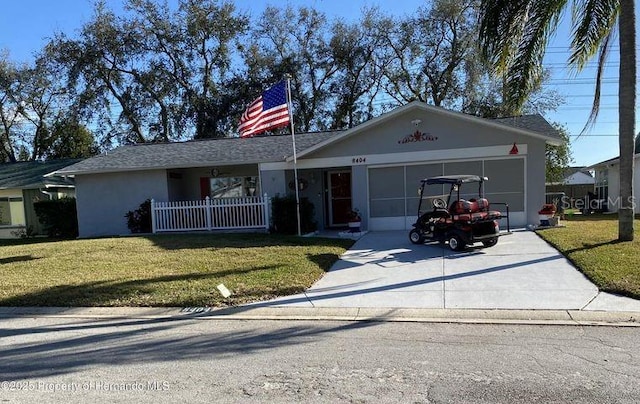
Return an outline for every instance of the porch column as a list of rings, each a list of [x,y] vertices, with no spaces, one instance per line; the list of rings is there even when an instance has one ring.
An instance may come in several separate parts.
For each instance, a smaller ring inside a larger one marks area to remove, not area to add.
[[[369,216],[368,207],[369,207],[368,200],[368,185],[367,166],[361,165],[352,166],[352,208],[359,210],[362,221],[362,226],[360,227],[364,230],[368,230],[368,220]]]

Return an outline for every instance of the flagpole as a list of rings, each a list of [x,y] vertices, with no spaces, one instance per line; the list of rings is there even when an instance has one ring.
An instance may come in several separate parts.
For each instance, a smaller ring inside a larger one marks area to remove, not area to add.
[[[293,149],[294,178],[294,184],[296,200],[296,206],[297,226],[298,236],[302,236],[301,227],[300,202],[299,193],[299,187],[297,167],[297,155],[295,137],[294,124],[292,111],[291,96],[291,90],[290,83],[291,77],[288,73],[286,76],[287,84],[287,99],[290,122],[292,139]]]

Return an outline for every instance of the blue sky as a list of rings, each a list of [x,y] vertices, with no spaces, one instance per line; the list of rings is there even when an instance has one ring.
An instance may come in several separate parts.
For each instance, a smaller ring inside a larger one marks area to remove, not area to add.
[[[605,84],[602,90],[601,111],[597,124],[586,134],[577,138],[589,114],[595,81],[595,67],[591,63],[579,76],[564,67],[568,56],[568,39],[570,35],[570,16],[565,16],[556,36],[551,43],[544,61],[546,66],[552,70],[552,77],[548,85],[566,97],[566,103],[554,113],[549,113],[546,117],[549,121],[558,122],[567,126],[571,135],[574,160],[576,165],[589,165],[618,155],[617,120],[617,87],[618,67],[617,42],[604,75]],[[0,49],[8,50],[12,61],[29,62],[34,52],[41,48],[55,32],[60,31],[70,35],[92,16],[92,0],[11,0],[2,2],[0,17]],[[375,5],[385,12],[397,15],[409,14],[425,1],[423,0],[301,0],[290,4],[302,3],[316,7],[331,17],[353,18],[358,16],[362,7]],[[235,0],[238,9],[258,15],[267,4],[282,4],[276,1],[250,0]],[[122,0],[108,0],[108,4],[116,10],[121,9]]]

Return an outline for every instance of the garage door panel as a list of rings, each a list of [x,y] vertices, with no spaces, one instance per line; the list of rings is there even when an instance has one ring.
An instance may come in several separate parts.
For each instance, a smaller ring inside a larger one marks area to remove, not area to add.
[[[415,197],[411,198],[407,198],[406,201],[406,210],[408,215],[417,215],[417,212],[419,203],[419,199],[418,197]],[[427,208],[429,208],[428,204],[430,200],[431,199],[426,199],[423,201],[423,205],[422,207],[423,211]]]
[[[484,166],[485,169],[484,174],[489,180],[485,185],[485,190],[487,193],[502,192],[520,192],[524,193],[524,159],[507,159],[505,160],[491,160],[485,161]]]
[[[371,200],[373,199],[404,197],[405,192],[404,185],[404,167],[400,166],[401,167],[396,167],[374,168],[369,170],[369,191]]]
[[[498,160],[483,160],[413,165],[377,168],[369,168],[369,188],[370,218],[378,220],[395,220],[401,217],[416,217],[420,197],[416,194],[422,179],[441,175],[468,174],[488,176],[489,180],[484,186],[485,196],[491,202],[499,202],[508,203],[511,212],[523,212],[525,207],[524,158],[507,158]],[[423,198],[423,211],[431,208],[431,201],[433,196],[440,196],[446,199],[449,192],[449,186],[426,186]],[[478,184],[464,184],[460,198],[467,199],[478,198]],[[504,211],[503,206],[495,205],[492,209]],[[457,193],[453,193],[452,200],[458,199]]]
[[[464,162],[458,162],[444,163],[444,175],[457,175],[461,174],[476,175],[482,175],[483,170],[482,165],[482,161],[466,161]]]
[[[503,211],[504,207],[499,205],[491,205],[494,203],[508,203],[510,211],[524,211],[524,201],[523,194],[519,193],[486,193],[485,195],[489,202],[492,210],[498,210]]]
[[[420,181],[423,179],[442,175],[443,171],[443,166],[442,162],[437,164],[410,165],[406,167],[406,196],[409,198],[417,197],[417,190],[420,186]],[[427,195],[438,195],[442,194],[442,187],[434,186],[430,186],[429,189],[425,189]]]
[[[404,198],[397,198],[399,199],[377,200],[370,200],[371,217],[401,217],[405,216],[405,203]]]

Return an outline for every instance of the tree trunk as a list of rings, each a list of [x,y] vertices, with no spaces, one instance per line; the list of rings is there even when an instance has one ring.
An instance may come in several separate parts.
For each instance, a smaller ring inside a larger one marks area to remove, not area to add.
[[[620,183],[619,236],[619,241],[632,241],[634,237],[634,202],[633,195],[635,112],[635,99],[636,81],[635,18],[634,1],[630,0],[620,1],[619,30],[620,55],[619,94],[619,117]]]

